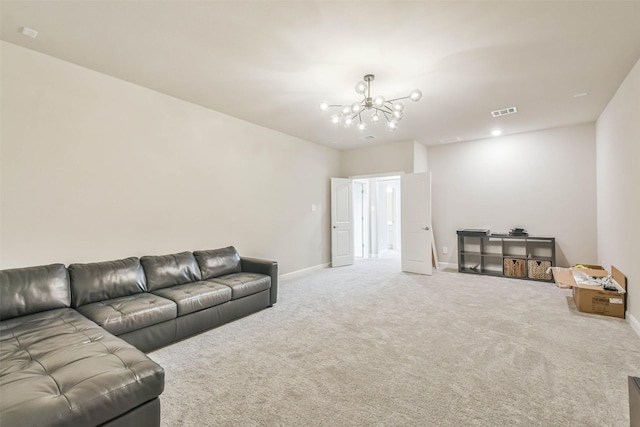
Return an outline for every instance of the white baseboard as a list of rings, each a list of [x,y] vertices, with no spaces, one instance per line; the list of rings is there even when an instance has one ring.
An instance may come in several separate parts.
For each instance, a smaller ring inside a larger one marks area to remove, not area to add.
[[[630,324],[632,328],[640,338],[640,321],[633,316],[628,310],[626,313],[626,318],[627,320]]]
[[[439,262],[438,265],[438,269],[445,269],[445,268],[458,270],[458,265],[457,263],[453,263]]]
[[[303,276],[311,273],[317,271],[330,267],[330,263],[324,263],[318,265],[291,272],[285,274],[279,275],[279,280],[287,280]]]

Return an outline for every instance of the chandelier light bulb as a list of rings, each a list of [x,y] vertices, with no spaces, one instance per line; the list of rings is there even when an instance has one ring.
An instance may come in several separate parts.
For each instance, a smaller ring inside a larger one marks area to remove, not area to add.
[[[345,127],[351,127],[353,123],[353,118],[351,117],[346,117],[343,123]]]
[[[329,105],[328,103],[323,101],[319,105],[319,109],[324,112],[325,111],[327,111],[329,107]]]
[[[330,119],[333,124],[339,124],[341,119],[339,114],[334,114],[332,115],[331,115]]]
[[[351,113],[351,107],[349,106],[343,106],[342,109],[342,113],[343,115],[347,115]]]
[[[366,123],[364,122],[360,122],[358,125],[358,129],[361,131],[365,131],[367,127]]]
[[[387,123],[387,125],[389,130],[391,131],[395,131],[397,129],[397,125],[398,125],[396,121],[392,120]]]
[[[394,111],[403,111],[405,106],[404,103],[400,102],[396,103],[394,103],[393,106]]]
[[[416,102],[420,100],[422,96],[422,92],[420,90],[416,89],[414,90],[413,90],[409,96],[411,100],[411,101]]]
[[[397,121],[401,120],[403,116],[403,112],[398,110],[397,110],[393,112],[393,116]]]
[[[360,94],[364,94],[366,92],[367,88],[367,84],[363,81],[360,81],[356,84],[355,89],[356,93]]]
[[[352,112],[357,114],[358,113],[362,110],[362,105],[358,102],[354,102],[351,107],[351,110]]]
[[[373,103],[376,107],[381,107],[384,105],[385,101],[384,97],[382,96],[378,96],[374,98]]]

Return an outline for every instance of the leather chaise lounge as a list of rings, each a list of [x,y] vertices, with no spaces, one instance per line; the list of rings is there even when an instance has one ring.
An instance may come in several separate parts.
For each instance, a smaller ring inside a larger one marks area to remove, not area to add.
[[[186,252],[163,256],[151,256],[88,264],[57,264],[0,271],[0,427],[39,426],[160,426],[160,396],[164,387],[164,370],[143,353],[150,351],[273,305],[277,299],[277,262],[240,257],[234,247],[207,251]]]

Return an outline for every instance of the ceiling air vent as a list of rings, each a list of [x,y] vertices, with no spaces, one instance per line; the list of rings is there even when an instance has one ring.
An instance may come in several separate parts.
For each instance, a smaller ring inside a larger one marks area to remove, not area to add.
[[[26,36],[35,39],[39,33],[35,30],[27,27],[23,27],[21,31],[22,34]]]
[[[460,142],[461,140],[461,138],[457,136],[455,137],[448,137],[439,139],[439,142],[443,144],[450,143]]]
[[[517,108],[515,107],[510,107],[502,109],[493,111],[492,110],[491,114],[493,117],[497,117],[501,116],[506,115],[517,113]]]
[[[375,139],[375,136],[373,135],[365,135],[367,136],[362,136],[361,139],[366,140],[370,140]]]

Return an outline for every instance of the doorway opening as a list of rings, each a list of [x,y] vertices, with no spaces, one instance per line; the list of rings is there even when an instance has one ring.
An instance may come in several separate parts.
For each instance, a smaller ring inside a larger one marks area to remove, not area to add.
[[[431,227],[430,192],[430,175],[426,173],[396,174],[365,176],[351,178],[331,178],[331,267],[351,266],[356,258],[399,258],[402,272],[432,275],[432,265],[437,265]]]
[[[400,177],[396,175],[367,178],[358,178],[353,180],[354,244],[354,254],[356,258],[394,258],[400,261],[401,253],[401,229],[400,225],[401,211],[401,198]]]

